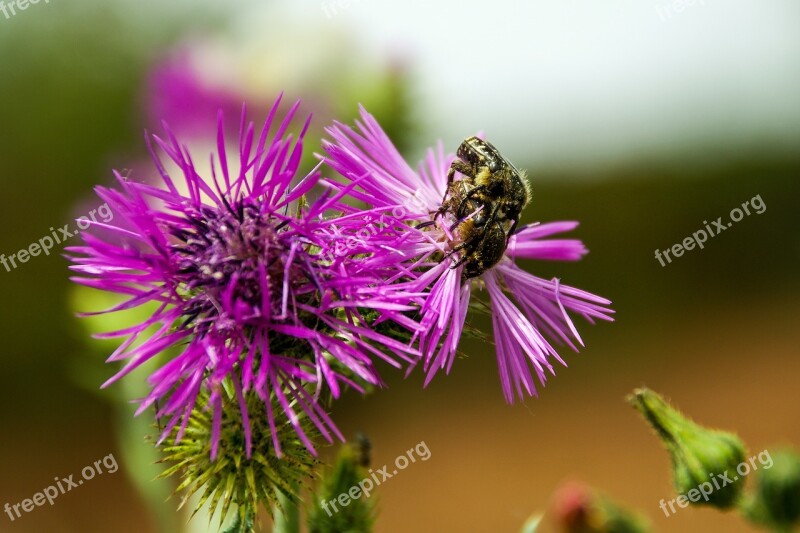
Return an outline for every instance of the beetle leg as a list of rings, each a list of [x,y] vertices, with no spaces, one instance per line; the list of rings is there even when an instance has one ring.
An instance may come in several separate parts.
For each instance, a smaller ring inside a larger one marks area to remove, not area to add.
[[[519,221],[519,219],[514,219],[509,229],[506,240],[506,245],[507,247],[510,240],[510,237],[514,234],[517,228]]]
[[[464,263],[469,259],[469,255],[465,255],[450,267],[452,268],[450,269],[455,269],[462,265]]]
[[[459,244],[451,249],[444,257],[447,258],[454,253],[458,252],[471,245],[476,241],[481,240],[485,237],[485,230],[482,232],[480,232]],[[466,259],[462,257],[458,264],[460,264]]]
[[[460,223],[471,213],[464,213],[463,211],[464,203],[472,199],[471,197],[475,191],[481,192],[487,188],[484,186],[479,186],[469,191],[460,203],[456,211],[456,216],[459,217],[459,221],[454,224],[450,227],[451,231]],[[499,206],[495,205],[485,220],[494,220]],[[484,211],[486,210],[486,206],[484,204]]]
[[[481,240],[485,237],[485,233],[476,236],[472,239],[459,245],[451,250],[448,256],[457,251],[459,251],[469,244],[479,239]],[[461,265],[470,259],[470,255],[465,254],[455,263],[450,267],[454,269]]]
[[[473,196],[477,193],[484,192],[488,188],[485,186],[478,186],[471,189],[462,199],[459,204],[456,210],[456,216],[459,218],[463,218],[467,215],[463,211],[464,205],[467,201],[471,200]]]
[[[455,159],[452,163],[448,171],[447,178],[447,182],[448,188],[452,182],[456,171],[470,178],[474,178],[474,173],[473,169],[470,165],[463,161],[459,159]]]

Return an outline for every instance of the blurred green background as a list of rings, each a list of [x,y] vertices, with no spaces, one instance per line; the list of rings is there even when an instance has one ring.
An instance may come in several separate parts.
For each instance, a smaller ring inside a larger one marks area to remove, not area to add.
[[[281,89],[290,100],[302,96],[319,129],[335,118],[351,123],[360,101],[370,107],[412,161],[440,137],[451,152],[463,138],[480,129],[531,177],[535,197],[523,221],[581,220],[576,234],[592,252],[575,264],[524,264],[533,272],[613,299],[618,321],[594,326],[576,323],[588,347],[582,354],[562,353],[571,368],[561,369],[537,398],[509,407],[502,400],[492,347],[464,345],[468,357],[424,391],[419,372],[406,379],[386,371],[390,387],[364,399],[352,393],[335,406],[335,418],[347,436],[361,430],[371,438],[379,466],[424,440],[433,455],[380,487],[378,531],[516,531],[532,511],[548,509],[552,494],[563,481],[579,479],[648,514],[658,531],[751,531],[737,517],[691,508],[665,519],[657,503],[671,494],[667,455],[623,397],[643,383],[665,394],[700,423],[737,431],[755,452],[800,441],[800,301],[800,184],[800,9],[793,1],[706,3],[665,14],[670,2],[618,0],[593,7],[580,2],[392,3],[375,0],[340,3],[142,1],[52,1],[0,19],[0,173],[2,197],[0,253],[10,255],[99,204],[91,187],[109,182],[112,168],[130,169],[134,178],[152,173],[143,151],[142,131],[156,126],[162,88],[153,72],[185,60],[222,103],[246,99],[256,118]],[[103,355],[71,311],[67,264],[56,250],[8,272],[0,267],[1,376],[0,504],[21,502],[52,482],[120,449],[114,428],[134,410],[92,390],[114,371],[96,372]],[[157,531],[157,522],[123,466],[116,474],[106,474],[13,522],[0,513],[0,532]],[[663,268],[653,253],[671,246],[758,194],[768,207]],[[177,499],[162,504],[170,516]]]

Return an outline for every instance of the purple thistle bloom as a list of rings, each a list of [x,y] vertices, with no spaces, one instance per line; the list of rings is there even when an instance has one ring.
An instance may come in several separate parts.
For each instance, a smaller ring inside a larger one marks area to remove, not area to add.
[[[149,123],[158,124],[164,121],[170,124],[171,129],[179,134],[190,134],[208,131],[209,122],[221,108],[226,114],[236,115],[241,107],[242,96],[227,88],[214,86],[203,80],[199,69],[194,63],[191,51],[191,45],[187,44],[180,47],[173,53],[156,64],[148,75],[144,97]]]
[[[523,226],[512,236],[504,256],[497,265],[476,278],[463,280],[463,266],[451,268],[457,252],[449,260],[441,258],[461,241],[447,229],[453,221],[439,216],[435,224],[421,229],[415,227],[419,222],[430,221],[441,205],[447,188],[447,173],[454,156],[445,156],[440,142],[436,151],[429,149],[417,172],[408,165],[372,116],[361,107],[361,119],[354,128],[337,122],[327,130],[333,141],[324,144],[328,155],[324,161],[349,182],[349,194],[377,210],[391,211],[398,223],[404,223],[408,238],[394,246],[405,272],[414,274],[396,281],[411,291],[428,294],[419,300],[423,331],[419,336],[426,386],[440,369],[450,370],[454,362],[473,291],[485,288],[490,300],[499,372],[504,396],[510,404],[516,396],[537,395],[530,367],[534,369],[539,382],[544,385],[547,372],[554,373],[551,359],[564,364],[550,340],[565,344],[574,350],[583,343],[568,311],[578,314],[592,323],[594,319],[611,320],[610,300],[559,283],[557,279],[547,281],[524,271],[515,264],[516,259],[575,261],[588,252],[580,241],[573,239],[549,239],[554,235],[575,229],[577,222],[558,222]],[[342,188],[337,182],[328,181],[330,187]]]
[[[180,353],[167,361],[147,379],[152,389],[139,403],[137,415],[153,405],[159,405],[156,417],[168,417],[161,441],[179,424],[176,441],[180,440],[202,390],[210,393],[206,409],[212,409],[212,460],[218,452],[224,383],[231,384],[242,414],[248,457],[252,446],[245,394],[252,390],[263,401],[278,456],[281,452],[270,400],[276,398],[302,441],[313,453],[312,442],[300,426],[299,413],[308,417],[327,441],[343,437],[316,399],[324,384],[337,398],[344,384],[363,391],[359,383],[383,384],[372,363],[376,356],[397,367],[415,361],[419,352],[404,344],[367,328],[360,314],[368,309],[378,321],[395,321],[415,332],[420,326],[403,315],[412,308],[402,288],[384,287],[377,281],[385,274],[369,262],[343,257],[331,262],[320,254],[337,219],[325,220],[323,214],[330,210],[341,212],[340,197],[326,196],[306,207],[302,199],[320,179],[317,170],[296,179],[310,116],[295,139],[288,132],[300,102],[296,103],[270,136],[281,98],[277,99],[259,134],[242,114],[238,150],[229,166],[221,111],[218,120],[217,153],[210,158],[210,176],[201,176],[189,153],[168,129],[166,140],[155,136],[147,142],[164,187],[132,182],[116,173],[119,190],[97,187],[97,193],[115,212],[115,225],[98,223],[83,235],[84,245],[68,249],[78,283],[127,296],[128,300],[102,313],[121,311],[149,303],[158,305],[153,315],[139,325],[101,335],[105,338],[122,337],[126,339],[107,361],[128,361],[122,369],[102,386],[108,386],[167,349],[176,347]],[[182,174],[180,182],[172,178],[156,152],[163,152]]]

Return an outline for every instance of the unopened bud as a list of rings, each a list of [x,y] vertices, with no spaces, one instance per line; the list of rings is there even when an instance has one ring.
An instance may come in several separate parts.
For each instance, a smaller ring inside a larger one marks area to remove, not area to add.
[[[692,491],[700,496],[689,499],[690,503],[708,505],[724,509],[734,505],[742,491],[745,477],[737,475],[737,466],[745,460],[745,446],[735,434],[705,428],[693,422],[668,404],[656,393],[646,388],[635,390],[628,400],[644,417],[653,428],[669,452],[673,467],[673,475],[675,488],[678,494],[685,495]]]
[[[603,495],[580,483],[570,483],[565,485],[556,492],[553,503],[553,511],[559,531],[566,533],[647,533],[650,529],[648,522],[637,513],[627,510]]]

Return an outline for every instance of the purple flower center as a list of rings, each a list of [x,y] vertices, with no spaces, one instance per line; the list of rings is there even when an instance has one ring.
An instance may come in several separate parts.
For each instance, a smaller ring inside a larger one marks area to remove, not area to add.
[[[199,333],[204,333],[212,329],[218,331],[234,327],[229,322],[236,318],[252,321],[261,320],[265,289],[271,314],[280,314],[284,276],[288,273],[292,286],[303,283],[306,278],[301,268],[294,264],[288,271],[284,269],[289,248],[281,237],[276,218],[272,213],[263,211],[258,203],[234,203],[230,210],[203,206],[195,212],[188,214],[189,227],[177,229],[171,233],[180,241],[172,245],[176,260],[176,281],[179,291],[185,294],[187,303],[184,312],[188,322],[194,321]]]

